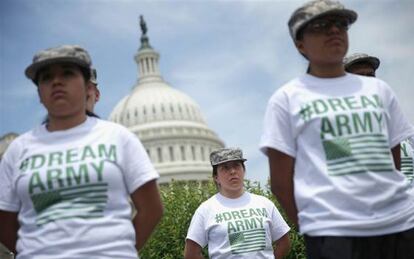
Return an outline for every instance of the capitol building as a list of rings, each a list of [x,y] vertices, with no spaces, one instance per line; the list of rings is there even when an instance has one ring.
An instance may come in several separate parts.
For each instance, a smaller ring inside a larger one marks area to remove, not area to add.
[[[138,67],[138,79],[130,93],[119,101],[112,111],[108,120],[124,125],[140,139],[160,175],[159,183],[167,183],[173,180],[194,180],[201,181],[208,180],[212,173],[212,169],[209,160],[209,155],[213,150],[224,147],[224,143],[220,140],[215,132],[208,127],[197,104],[192,98],[168,84],[163,78],[159,69],[159,53],[152,48],[149,42],[146,25],[141,16],[141,45],[134,57]],[[0,159],[6,147],[16,135],[6,135],[0,139]]]
[[[204,120],[198,105],[194,100],[184,93],[175,89],[164,81],[159,70],[159,54],[149,45],[149,39],[146,34],[146,27],[141,19],[141,27],[142,31],[141,44],[135,57],[138,68],[139,77],[130,94],[121,99],[115,107],[109,117],[110,120],[123,125],[139,137],[161,177],[159,183],[165,183],[174,180],[207,180],[211,175],[212,170],[209,160],[210,151],[224,147],[223,143],[218,137],[207,125]]]

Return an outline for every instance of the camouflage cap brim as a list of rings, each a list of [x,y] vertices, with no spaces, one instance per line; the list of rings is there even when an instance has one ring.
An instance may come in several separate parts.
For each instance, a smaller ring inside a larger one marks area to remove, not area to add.
[[[352,65],[354,65],[360,63],[366,63],[370,64],[373,68],[375,70],[377,70],[380,64],[380,60],[378,58],[371,56],[368,56],[364,57],[358,58],[348,62],[344,61],[344,66],[347,71]]]
[[[78,59],[69,57],[56,57],[58,58],[44,60],[30,65],[30,66],[26,68],[25,73],[26,76],[30,79],[35,80],[36,76],[39,71],[40,70],[49,65],[60,63],[72,63],[80,66],[85,68],[89,68],[89,66],[87,63],[83,62]]]

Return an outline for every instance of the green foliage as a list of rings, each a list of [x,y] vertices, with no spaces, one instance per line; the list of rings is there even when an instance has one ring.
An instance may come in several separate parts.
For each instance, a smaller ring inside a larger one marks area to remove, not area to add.
[[[186,234],[193,214],[201,203],[217,193],[216,187],[212,181],[202,183],[198,182],[180,182],[174,181],[169,184],[160,187],[160,191],[164,206],[164,215],[159,225],[140,253],[141,258],[147,259],[148,258],[172,259],[183,258],[183,254]],[[300,259],[305,258],[305,250],[303,241],[303,237],[298,235],[296,230],[291,225],[291,250],[289,254],[286,258],[291,259]],[[262,195],[274,201],[279,210],[282,211],[279,205],[275,200],[268,188],[262,188],[258,182],[251,182],[247,180],[245,183],[246,190],[252,193]],[[207,248],[202,251],[206,259],[208,258]]]

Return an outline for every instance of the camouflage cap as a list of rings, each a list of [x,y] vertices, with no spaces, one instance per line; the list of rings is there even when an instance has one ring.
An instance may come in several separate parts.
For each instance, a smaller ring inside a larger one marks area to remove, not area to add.
[[[98,85],[97,80],[97,70],[95,68],[91,68],[91,74],[90,81],[96,86]]]
[[[242,150],[238,148],[224,148],[217,150],[213,151],[210,155],[210,161],[212,166],[214,166],[231,161],[244,161],[248,160],[243,158]]]
[[[27,67],[25,71],[25,75],[30,79],[35,80],[38,70],[46,66],[51,64],[65,62],[74,63],[82,67],[89,69],[91,68],[92,61],[87,51],[81,47],[77,45],[64,45],[56,47],[46,49],[38,52],[34,55],[33,59],[32,64]]]
[[[326,15],[333,14],[344,16],[348,18],[350,23],[351,24],[355,22],[357,18],[357,13],[352,10],[346,9],[340,2],[331,0],[315,0],[306,3],[295,11],[291,16],[288,22],[289,30],[291,36],[293,40],[297,40],[297,34],[300,29],[305,28],[303,27],[316,18]]]
[[[348,56],[344,58],[343,62],[346,70],[351,66],[357,63],[368,62],[374,69],[375,70],[379,67],[380,63],[380,62],[379,58],[362,53],[355,53],[353,54]]]

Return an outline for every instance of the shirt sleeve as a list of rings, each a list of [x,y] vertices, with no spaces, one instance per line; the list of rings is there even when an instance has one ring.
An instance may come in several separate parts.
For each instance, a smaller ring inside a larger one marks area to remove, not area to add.
[[[276,207],[273,203],[269,201],[271,204],[272,208],[271,221],[272,223],[271,228],[272,242],[274,242],[278,240],[287,233],[289,232],[290,228]]]
[[[17,151],[10,145],[3,157],[0,163],[0,210],[8,211],[13,212],[19,212],[21,205],[19,198],[18,200],[17,192],[15,188],[14,179],[15,174],[12,160],[13,156]]]
[[[203,248],[208,244],[208,239],[205,227],[206,223],[204,218],[203,211],[206,211],[200,206],[195,212],[192,218],[188,231],[186,239],[190,239],[198,244]]]
[[[126,185],[128,189],[129,193],[132,193],[140,187],[146,183],[150,181],[158,178],[159,176],[149,158],[142,144],[138,138],[132,133],[126,130],[123,131],[124,137],[123,144],[121,148],[123,148],[123,164],[121,165],[123,168]]]
[[[267,154],[267,148],[271,148],[282,152],[290,156],[295,157],[296,155],[296,148],[295,141],[291,127],[290,112],[289,114],[287,98],[282,91],[277,91],[272,97],[269,101],[267,107],[264,118],[263,128],[264,128],[260,143],[260,150],[265,154]]]
[[[388,120],[389,137],[391,148],[394,147],[401,142],[414,135],[414,129],[413,127],[403,113],[395,94],[391,88],[387,84],[383,82],[387,90],[386,95],[389,99],[387,110],[388,110],[389,116],[387,116]]]

